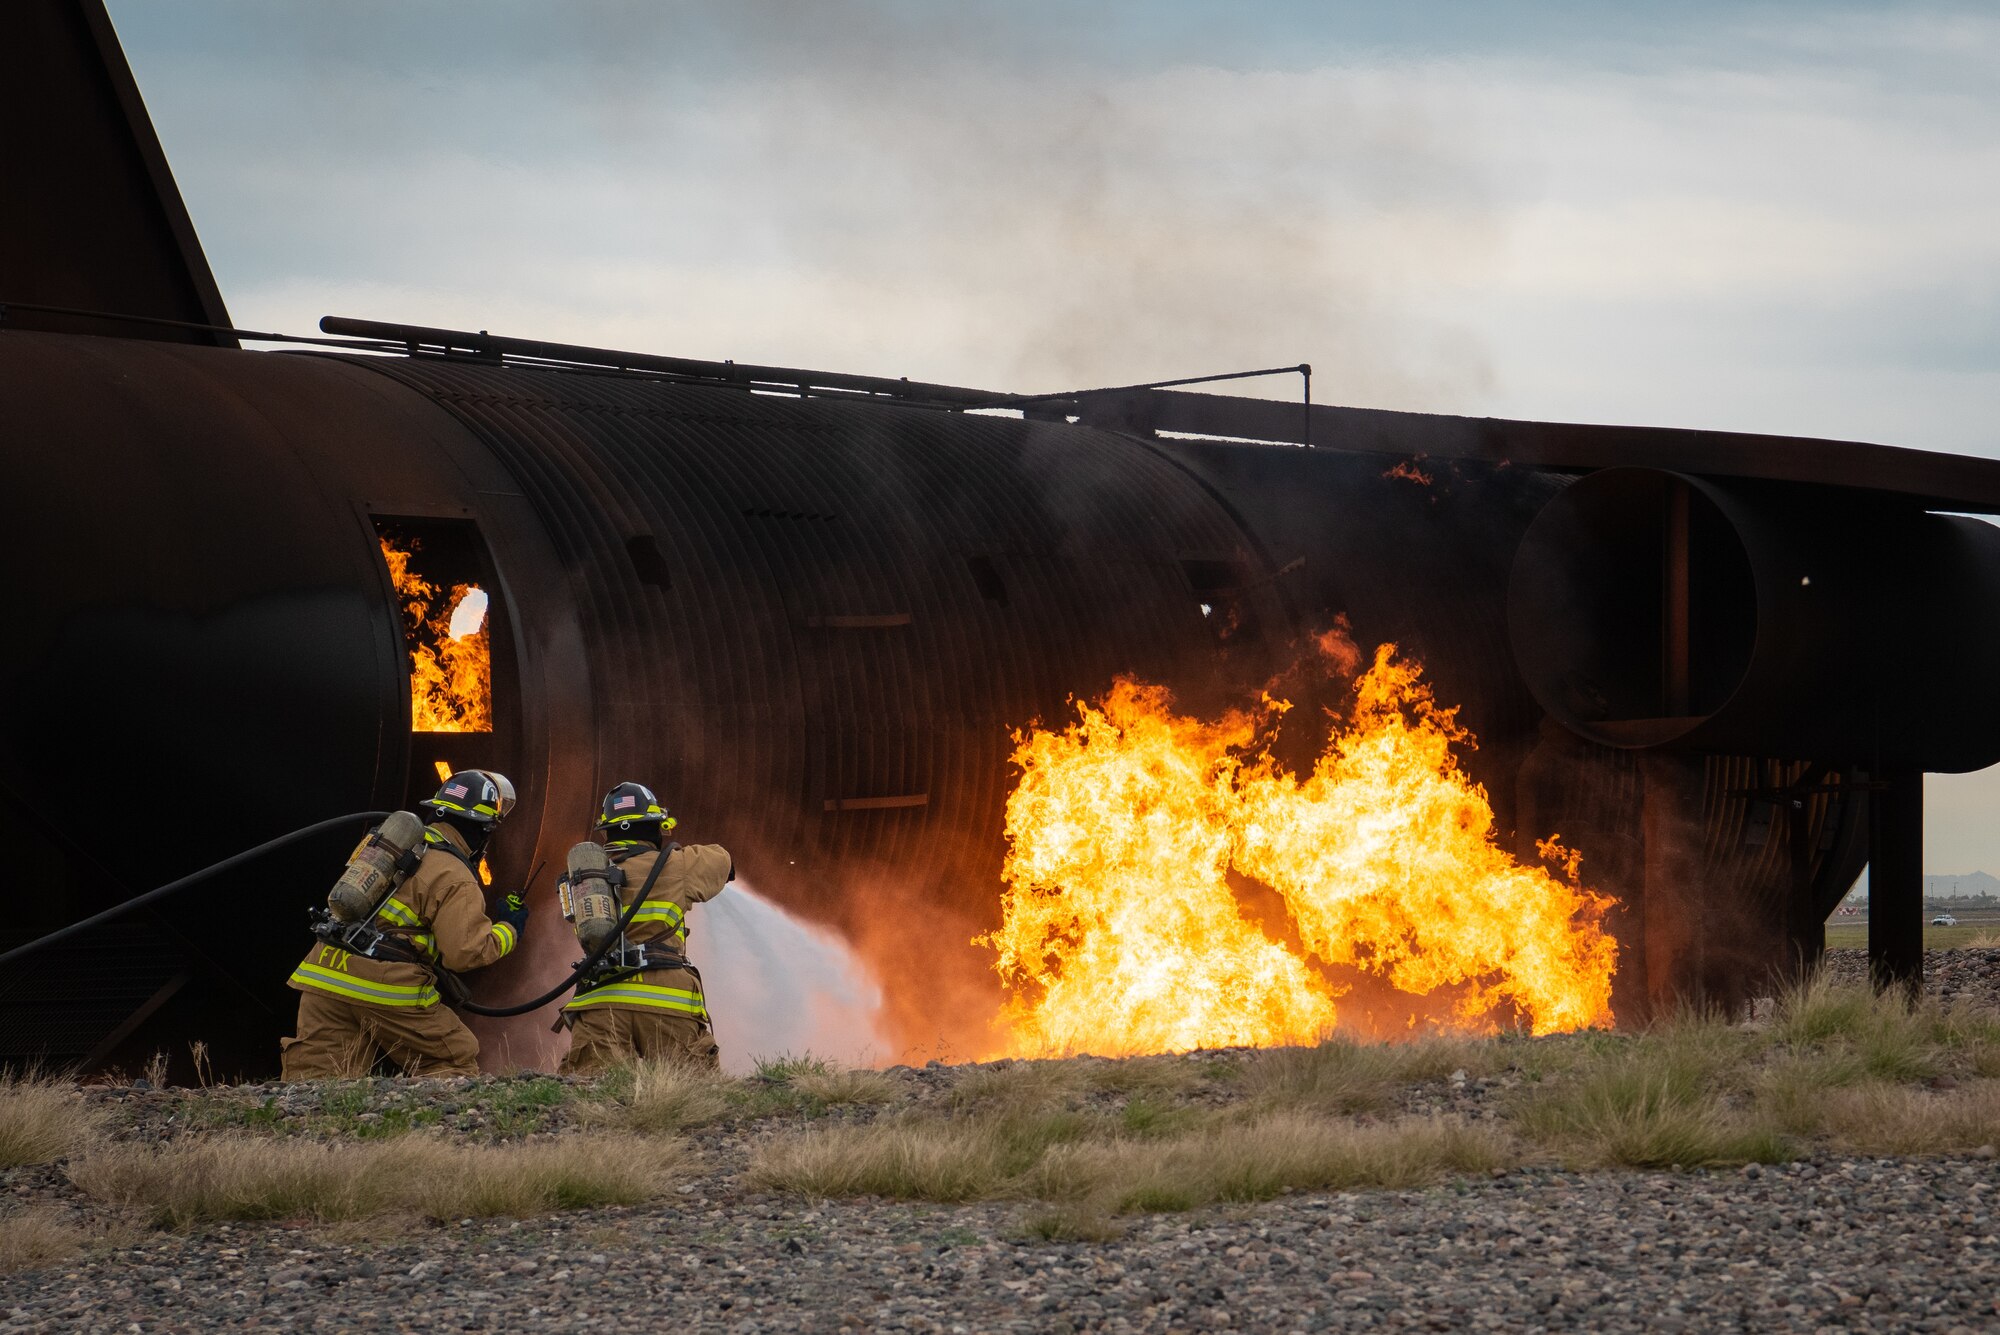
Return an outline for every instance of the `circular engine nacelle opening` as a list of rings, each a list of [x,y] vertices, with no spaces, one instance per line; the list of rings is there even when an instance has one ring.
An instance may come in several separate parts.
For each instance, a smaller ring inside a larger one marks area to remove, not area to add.
[[[1530,524],[1510,578],[1508,621],[1517,663],[1540,705],[1572,730],[1606,745],[1634,748],[1667,745],[1694,732],[1734,696],[1750,670],[1757,645],[1759,597],[1750,555],[1735,525],[1700,483],[1673,473],[1620,467],[1588,475],[1558,494]]]

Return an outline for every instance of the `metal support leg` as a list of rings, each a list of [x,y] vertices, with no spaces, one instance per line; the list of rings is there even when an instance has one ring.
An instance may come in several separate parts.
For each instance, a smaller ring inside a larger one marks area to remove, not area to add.
[[[1810,799],[1802,796],[1790,799],[1783,808],[1788,852],[1790,891],[1786,926],[1787,930],[1785,974],[1794,984],[1809,981],[1818,969],[1824,952],[1825,938],[1824,915],[1813,894]]]
[[[1923,776],[1920,771],[1894,770],[1878,775],[1882,786],[1870,793],[1869,904],[1869,957],[1871,977],[1879,990],[1898,985],[1914,995],[1922,986],[1923,934]]]

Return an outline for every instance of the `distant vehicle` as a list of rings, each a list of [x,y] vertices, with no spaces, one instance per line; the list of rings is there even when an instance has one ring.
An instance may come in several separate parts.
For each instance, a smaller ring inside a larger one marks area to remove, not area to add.
[[[1930,921],[1931,926],[1957,926],[1957,919],[1949,913],[1933,917]]]

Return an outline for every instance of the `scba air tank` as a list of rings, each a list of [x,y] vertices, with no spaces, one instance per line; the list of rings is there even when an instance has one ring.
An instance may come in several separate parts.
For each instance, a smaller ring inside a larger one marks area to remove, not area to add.
[[[383,901],[415,868],[424,830],[423,820],[408,811],[396,811],[363,839],[327,898],[328,910],[337,921],[349,924],[365,923],[372,918]]]
[[[583,842],[572,847],[567,856],[567,872],[560,890],[565,915],[572,923],[578,940],[586,952],[593,952],[608,944],[618,929],[621,907],[612,882],[613,873],[603,846],[594,842]]]

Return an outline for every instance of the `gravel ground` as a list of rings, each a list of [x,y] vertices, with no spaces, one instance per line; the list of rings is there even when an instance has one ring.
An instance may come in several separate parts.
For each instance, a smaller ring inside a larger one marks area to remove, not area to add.
[[[1971,1331],[2000,1329],[2000,1161],[1990,1156],[1875,1161],[1827,1156],[1781,1167],[1682,1173],[1518,1171],[1417,1192],[1301,1194],[1246,1208],[1129,1217],[1114,1240],[1068,1244],[1025,1239],[1023,1205],[937,1206],[809,1201],[750,1190],[741,1173],[759,1126],[732,1122],[692,1132],[704,1165],[675,1196],[647,1206],[441,1226],[406,1220],[338,1228],[239,1224],[172,1234],[131,1229],[123,1243],[48,1269],[0,1276],[0,1331],[382,1330],[582,1331],[675,1326],[698,1330],[1153,1331],[1213,1329]],[[574,1119],[565,1105],[521,1107],[506,1081],[378,1082],[375,1106],[436,1109],[438,1130],[468,1141],[562,1132]],[[88,1096],[116,1115],[116,1138],[146,1142],[196,1131],[175,1092],[100,1088]],[[2000,950],[1929,953],[1926,986],[1956,1001],[2000,1005]],[[227,1092],[306,1130],[334,1112],[327,1087],[270,1085]],[[1494,1092],[1483,1080],[1409,1089],[1406,1108],[1480,1117]],[[77,1202],[58,1168],[0,1173],[0,1199],[60,1206]],[[957,1072],[903,1069],[897,1075],[919,1101],[943,1094]],[[1836,982],[1861,977],[1865,954],[1838,950],[1827,961]]]
[[[370,1242],[275,1226],[163,1236],[75,1267],[0,1280],[0,1330],[197,1331],[214,1329],[571,1331],[678,1326],[700,1330],[1141,1331],[1200,1329],[1975,1331],[2000,1323],[2000,1256],[1991,1209],[2000,1174],[1990,1159],[1829,1162],[1715,1173],[1577,1175],[1530,1171],[1418,1193],[1304,1195],[1246,1210],[1140,1218],[1120,1241],[1064,1245],[1015,1241],[1009,1207],[824,1206],[760,1195],[719,1203],[694,1192],[670,1206],[591,1212],[521,1223],[406,1228]]]
[[[1924,986],[1926,993],[1956,1003],[1980,1004],[2000,1008],[2000,950],[1981,949],[1926,950],[1924,957]],[[1867,979],[1867,958],[1865,949],[1842,949],[1826,951],[1825,970],[1832,982],[1845,985],[1859,985]]]

